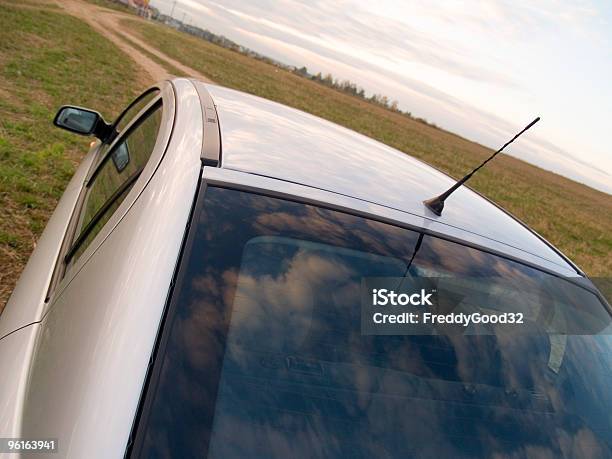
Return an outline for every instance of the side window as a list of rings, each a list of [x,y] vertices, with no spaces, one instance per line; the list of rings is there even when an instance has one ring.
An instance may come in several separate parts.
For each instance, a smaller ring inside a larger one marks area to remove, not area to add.
[[[160,90],[157,88],[152,88],[142,94],[136,99],[121,113],[113,123],[113,127],[115,131],[115,135],[111,137],[108,141],[102,144],[99,149],[98,158],[104,158],[110,147],[115,137],[123,132],[126,127],[140,112],[143,109],[154,99],[160,94]]]
[[[161,123],[162,113],[162,107],[161,102],[151,109],[143,118],[133,125],[127,133],[113,145],[112,149],[101,160],[87,185],[86,194],[76,228],[73,244],[66,256],[66,262],[73,262],[81,255],[117,209],[128,193],[145,166],[154,148]]]
[[[119,116],[115,122],[115,129],[119,134],[123,131],[129,122],[137,116],[140,111],[160,93],[159,89],[154,88],[143,94],[137,99],[121,114]]]

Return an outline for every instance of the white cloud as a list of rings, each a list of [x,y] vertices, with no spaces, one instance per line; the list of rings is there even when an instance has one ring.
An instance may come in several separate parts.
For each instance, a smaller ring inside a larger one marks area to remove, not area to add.
[[[612,29],[608,25],[612,16],[612,6],[588,1],[543,0],[538,2],[517,0],[447,1],[440,2],[379,0],[375,2],[352,0],[333,2],[318,0],[307,3],[265,0],[246,2],[227,0],[222,3],[203,0],[178,0],[178,7],[187,8],[199,25],[280,60],[297,65],[307,65],[311,71],[329,72],[342,79],[350,79],[371,92],[383,93],[399,101],[401,107],[467,137],[494,147],[536,115],[542,115],[542,121],[531,136],[533,144],[521,143],[510,151],[515,155],[546,168],[612,193],[612,157],[607,146],[608,121],[612,107]],[[156,0],[156,4],[169,8],[170,0]]]

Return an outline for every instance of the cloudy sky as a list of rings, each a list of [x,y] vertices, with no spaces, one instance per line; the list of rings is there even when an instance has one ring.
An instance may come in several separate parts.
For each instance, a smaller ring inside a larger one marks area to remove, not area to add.
[[[554,0],[413,1],[359,0],[297,2],[264,0],[238,1],[176,0],[174,17],[223,35],[245,46],[289,64],[308,67],[309,72],[331,73],[336,77],[353,81],[370,93],[380,93],[399,101],[400,107],[456,133],[494,148],[498,147],[537,115],[543,119],[525,138],[508,150],[510,154],[612,194],[612,150],[609,146],[612,132],[612,1]],[[151,0],[152,4],[168,15],[175,0]]]

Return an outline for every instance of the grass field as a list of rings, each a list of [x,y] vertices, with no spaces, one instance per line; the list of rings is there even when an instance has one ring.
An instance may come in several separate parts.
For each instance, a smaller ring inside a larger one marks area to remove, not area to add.
[[[250,58],[161,25],[127,19],[130,30],[171,57],[207,75],[217,83],[271,99],[317,115],[348,127],[408,153],[456,177],[463,175],[491,153],[489,149],[447,132],[323,86],[266,63]],[[474,177],[470,186],[495,201],[524,221],[560,248],[590,275],[604,277],[612,274],[612,197],[553,173],[548,172],[507,155],[502,155]]]
[[[66,103],[95,107],[111,119],[148,81],[140,81],[135,64],[81,21],[66,15],[55,5],[14,4],[0,1],[0,23],[12,26],[0,28],[0,311],[3,306],[49,217],[91,139],[75,136],[52,127],[51,122],[58,107]]]
[[[89,141],[53,128],[50,122],[59,104],[70,103],[97,108],[110,118],[141,89],[150,84],[130,59],[83,22],[63,13],[57,5],[37,3],[0,1],[0,23],[12,25],[0,29],[0,311],[3,306],[37,239]],[[176,60],[208,76],[218,83],[290,105],[346,126],[411,154],[456,177],[462,175],[491,153],[487,148],[444,131],[339,92],[264,63],[165,27],[135,19],[126,19],[129,31]],[[612,197],[508,156],[501,156],[473,179],[472,186],[512,212],[555,244],[593,276],[611,276],[612,270]],[[174,73],[180,73],[155,57],[155,61]],[[95,3],[107,5],[105,0],[89,0]]]

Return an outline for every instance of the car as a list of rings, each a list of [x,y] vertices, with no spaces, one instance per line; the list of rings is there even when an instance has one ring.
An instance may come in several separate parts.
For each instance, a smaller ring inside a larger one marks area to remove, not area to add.
[[[63,106],[54,121],[58,127],[97,138],[66,188],[0,318],[0,438],[53,441],[39,447],[41,456],[75,458],[152,457],[612,457],[610,305],[588,277],[556,248],[504,210],[464,185],[448,198],[442,216],[431,211],[423,202],[452,186],[455,180],[409,155],[318,117],[243,92],[179,77],[150,87],[109,124],[93,109]],[[385,323],[372,322],[370,296],[385,298],[397,286],[397,304],[384,301]],[[404,309],[436,317],[435,323],[412,324]],[[420,295],[402,304],[402,291]],[[383,296],[370,286],[387,289]]]

